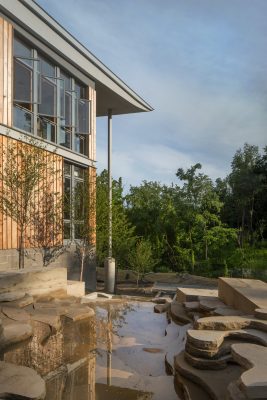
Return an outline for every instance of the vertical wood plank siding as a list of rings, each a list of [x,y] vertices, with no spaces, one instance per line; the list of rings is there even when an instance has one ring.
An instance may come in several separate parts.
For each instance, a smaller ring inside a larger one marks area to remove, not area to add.
[[[48,152],[45,150],[43,150],[45,159],[46,157],[48,167],[45,173],[44,180],[50,180],[52,184],[52,190],[62,196],[63,192],[62,178],[63,176],[63,158],[56,154]],[[16,249],[18,246],[19,231],[16,222],[9,217],[7,217],[0,212],[0,249]],[[0,148],[5,147],[11,142],[13,144],[18,147],[21,146],[21,142],[17,141],[14,139],[0,135]],[[26,236],[31,235],[29,236],[34,237],[34,228],[31,226],[27,228],[27,232]],[[1,156],[0,164],[1,164],[0,168],[2,168],[5,161],[5,157],[1,151],[0,158]],[[47,173],[49,167],[50,171],[51,165],[54,170],[55,174],[48,176]],[[33,247],[30,243],[30,241],[26,239],[25,247]],[[62,235],[58,240],[58,241],[62,241]],[[38,199],[36,199],[36,204],[38,204]],[[18,163],[14,163],[19,167]],[[0,185],[2,185],[1,181]]]
[[[0,18],[0,123],[5,125],[12,126],[12,95],[13,61],[13,29],[12,25],[1,17]]]

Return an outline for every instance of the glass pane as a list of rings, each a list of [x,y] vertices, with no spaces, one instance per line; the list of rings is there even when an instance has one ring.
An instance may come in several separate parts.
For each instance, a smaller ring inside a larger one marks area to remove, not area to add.
[[[71,174],[71,168],[70,164],[69,164],[65,162],[64,163],[64,174],[65,176],[68,175],[70,176]]]
[[[75,135],[75,151],[81,154],[86,155],[86,151],[85,144],[86,143],[85,139],[86,138],[81,135]]]
[[[13,123],[15,127],[24,131],[31,133],[33,133],[33,118],[32,113],[31,113],[24,109],[15,105],[13,108]]]
[[[61,128],[60,131],[59,140],[59,144],[64,147],[69,148],[71,147],[71,132],[63,128]]]
[[[70,178],[65,177],[64,180],[64,219],[66,219],[70,220],[71,214],[71,183]]]
[[[14,55],[15,57],[30,58],[32,57],[32,52],[31,48],[24,43],[20,40],[18,38],[14,38]]]
[[[83,229],[83,224],[77,223],[75,223],[74,226],[74,239],[83,239],[84,234]]]
[[[77,115],[76,132],[78,133],[85,134],[89,134],[89,117],[90,101],[82,99],[78,100],[77,101]]]
[[[65,126],[69,126],[68,127],[72,126],[72,98],[71,93],[65,92]]]
[[[74,169],[74,177],[77,177],[81,179],[84,179],[84,175],[85,169],[77,166],[75,166]]]
[[[52,142],[55,142],[56,140],[56,126],[48,120],[42,118],[38,118],[37,134],[41,137]]]
[[[41,71],[40,71],[43,76],[50,77],[55,77],[55,66],[48,61],[41,57],[40,59],[40,63]]]
[[[32,103],[32,83],[33,73],[31,68],[20,61],[16,59],[14,59],[14,101],[18,102],[27,103]]]
[[[56,86],[55,82],[50,79],[45,77],[41,77],[41,103],[39,106],[39,114],[54,117],[52,116],[56,116]]]
[[[77,83],[75,85],[75,90],[77,98],[78,99],[85,99],[86,97],[86,87]]]
[[[65,90],[67,91],[71,91],[71,80],[70,76],[68,76],[65,72],[61,72],[60,76],[62,76],[60,77],[64,80]]]
[[[66,222],[64,222],[64,239],[71,239],[71,230],[70,223]]]

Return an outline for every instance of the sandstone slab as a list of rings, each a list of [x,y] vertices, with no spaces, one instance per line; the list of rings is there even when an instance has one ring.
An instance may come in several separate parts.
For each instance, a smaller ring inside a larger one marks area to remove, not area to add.
[[[30,324],[15,322],[14,323],[10,323],[3,326],[3,331],[1,336],[0,337],[0,348],[4,348],[11,345],[15,344],[30,338],[33,334],[33,330],[31,325]]]
[[[185,350],[184,356],[186,361],[192,366],[199,369],[210,370],[215,370],[224,369],[228,366],[228,362],[232,360],[232,358],[231,354],[227,354],[217,358],[211,359],[204,358],[198,357],[192,355],[186,351]]]
[[[40,296],[55,292],[65,294],[67,293],[67,269],[62,267],[48,267],[44,268],[23,269],[15,272],[0,272],[0,294],[6,297],[8,292],[21,292],[21,298],[24,297],[26,293],[33,296]]]
[[[8,291],[6,292],[0,293],[0,302],[12,302],[18,300],[19,300],[25,297],[25,292],[21,291]]]
[[[180,302],[176,301],[173,301],[170,305],[170,314],[172,319],[176,322],[182,324],[187,324],[192,323],[192,319],[187,315],[183,306]]]
[[[205,391],[207,391],[211,398],[215,400],[225,400],[226,390],[230,382],[237,380],[244,370],[239,365],[233,365],[229,364],[227,368],[223,372],[223,374],[221,370],[203,370],[192,367],[184,358],[184,352],[180,352],[175,358],[174,365],[176,370],[179,374],[201,386]]]
[[[183,303],[185,309],[190,312],[191,311],[199,311],[200,307],[199,306],[199,301],[187,301]]]
[[[255,317],[259,319],[266,320],[267,320],[267,309],[255,309]]]
[[[226,338],[239,339],[245,341],[257,343],[267,347],[267,333],[254,329],[247,329],[227,331],[205,330],[195,330],[191,329],[187,331],[187,342],[198,349],[218,351],[221,346]]]
[[[0,393],[10,394],[12,398],[16,398],[17,395],[26,400],[40,400],[45,398],[46,391],[45,387],[45,383],[43,379],[32,369],[27,367],[21,366],[17,366],[13,364],[0,361]]]
[[[242,392],[250,399],[267,399],[267,349],[261,346],[253,344],[245,344],[236,344],[232,345],[232,353],[233,359],[247,370],[240,376],[239,385]]]
[[[226,304],[235,308],[239,309],[248,314],[253,314],[255,309],[259,308],[266,309],[267,307],[267,284],[263,281],[251,279],[229,278],[219,278],[218,288],[219,298]]]
[[[86,307],[81,307],[79,308],[73,308],[68,311],[65,315],[65,316],[75,322],[78,321],[89,318],[93,317],[95,314],[94,310],[92,308]]]
[[[262,331],[267,332],[267,321],[258,319],[253,317],[243,316],[212,316],[210,317],[204,317],[197,320],[194,325],[195,329],[202,330],[220,330],[225,331],[230,330],[249,329],[247,328],[253,329],[257,329]]]
[[[107,293],[101,292],[95,292],[82,296],[81,300],[81,304],[88,303],[93,302],[91,301],[96,301],[111,300],[113,297],[113,295]]]
[[[224,307],[219,307],[213,310],[213,315],[222,316],[237,316],[244,315],[244,312],[240,311],[242,310],[237,310],[229,306],[222,306]]]
[[[199,297],[199,296],[212,297],[218,297],[218,290],[216,289],[203,288],[195,287],[180,287],[180,285],[177,289],[176,294],[176,300],[181,303],[194,301],[198,301]]]
[[[28,321],[30,320],[30,316],[24,309],[12,307],[2,307],[2,311],[4,315],[5,315],[9,318],[16,321]]]
[[[154,307],[154,312],[157,313],[162,313],[167,312],[170,308],[170,306],[171,308],[170,303],[165,303],[163,304],[156,304]]]
[[[37,310],[33,309],[32,311],[28,311],[32,320],[44,323],[50,326],[55,330],[59,330],[61,326],[61,323],[60,316],[58,316],[56,310],[43,310],[41,309]]]
[[[225,307],[225,304],[216,296],[208,296],[210,297],[204,296],[199,296],[199,303],[200,309],[204,310],[205,311],[212,311],[219,307],[221,308]]]
[[[71,296],[77,297],[81,297],[85,295],[85,282],[81,281],[77,281],[69,280],[67,282],[67,294]]]

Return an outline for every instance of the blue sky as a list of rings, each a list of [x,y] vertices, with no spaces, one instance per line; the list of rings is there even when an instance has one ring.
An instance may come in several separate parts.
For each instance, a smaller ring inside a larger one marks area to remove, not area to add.
[[[155,180],[167,184],[178,182],[174,172],[180,167],[187,168],[198,162],[202,164],[204,172],[214,179],[225,176],[229,171],[232,158],[236,150],[246,142],[257,145],[261,148],[267,145],[267,0],[74,0],[55,1],[51,0],[37,0],[38,3],[154,108],[153,112],[113,117],[113,174],[115,178],[122,176],[125,186],[138,185],[143,180]],[[107,120],[100,117],[97,122],[97,155],[99,172],[107,166]]]

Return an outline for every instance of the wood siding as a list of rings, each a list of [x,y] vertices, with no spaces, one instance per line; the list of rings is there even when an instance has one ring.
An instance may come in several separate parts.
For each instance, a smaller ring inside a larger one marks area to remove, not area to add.
[[[52,192],[58,193],[59,197],[63,195],[63,182],[62,178],[63,168],[63,159],[56,154],[48,152],[45,150],[43,150],[46,159],[47,165],[47,170],[44,174],[44,180],[51,183],[50,187]],[[19,232],[18,226],[14,220],[0,212],[0,249],[14,249],[18,248]],[[4,149],[11,144],[19,148],[19,146],[30,146],[5,136],[0,135],[0,149]],[[27,228],[26,236],[33,238],[35,235],[34,228],[31,226]],[[2,169],[5,163],[5,154],[1,150],[0,159],[0,168]],[[34,247],[32,241],[26,240],[26,248]],[[19,163],[15,161],[14,165],[19,169]],[[55,172],[52,175],[50,172],[52,167]],[[61,236],[57,241],[62,241],[62,233]],[[36,198],[36,203],[37,205],[40,199]],[[0,182],[0,186],[4,183]]]
[[[12,104],[13,90],[12,86],[13,76],[13,29],[12,25],[1,17],[0,18],[0,123],[8,126],[12,126]]]

